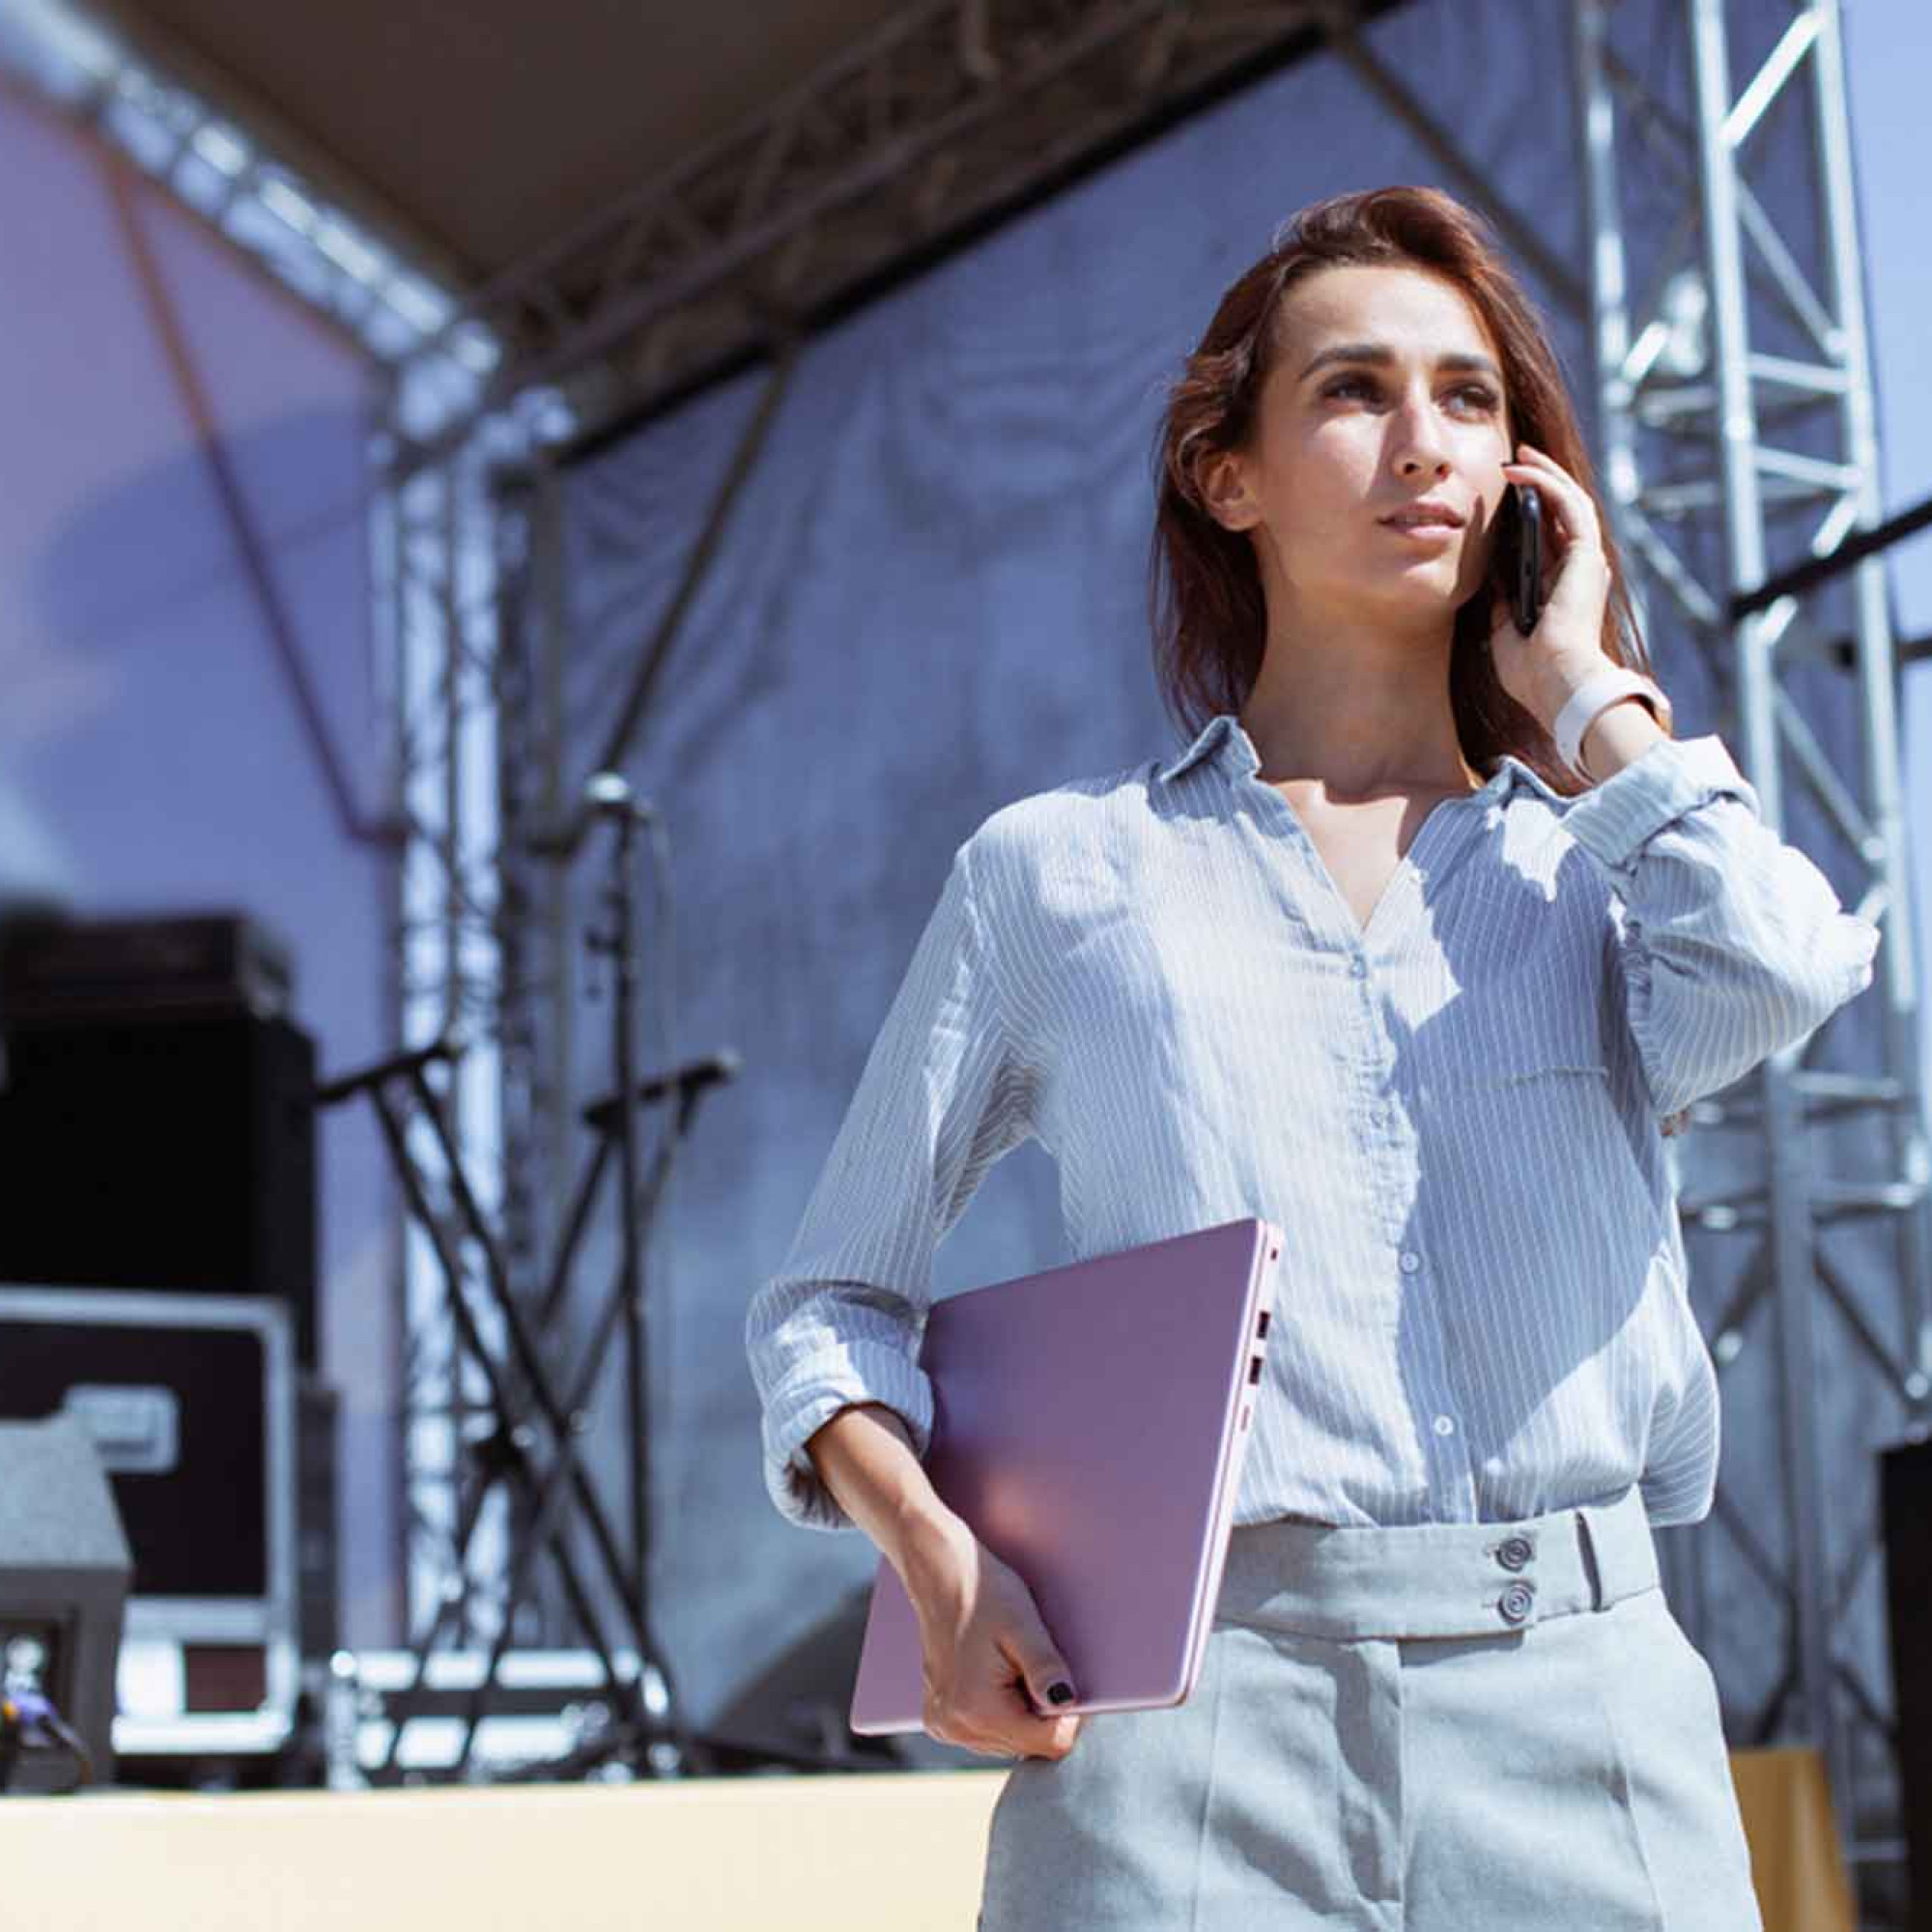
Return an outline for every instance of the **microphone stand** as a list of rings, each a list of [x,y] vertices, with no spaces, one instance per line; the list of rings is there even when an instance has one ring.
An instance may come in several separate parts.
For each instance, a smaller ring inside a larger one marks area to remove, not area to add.
[[[642,1252],[645,1225],[703,1093],[738,1074],[739,1057],[727,1050],[642,1081],[638,1074],[634,1006],[639,979],[633,878],[637,829],[657,818],[616,772],[600,772],[588,782],[582,808],[559,829],[526,842],[532,854],[567,864],[599,821],[613,827],[611,875],[602,896],[608,923],[585,934],[587,949],[613,961],[612,1090],[580,1110],[593,1136],[541,1294],[528,1303],[512,1293],[504,1251],[466,1179],[441,1097],[428,1078],[431,1065],[453,1063],[462,1048],[444,1039],[316,1087],[314,1101],[323,1108],[367,1093],[374,1106],[411,1213],[425,1231],[439,1264],[460,1348],[479,1366],[496,1427],[484,1440],[465,1444],[478,1473],[454,1528],[455,1577],[415,1642],[412,1681],[384,1699],[390,1736],[374,1781],[397,1781],[399,1741],[408,1719],[461,1704],[464,1725],[454,1776],[468,1776],[476,1727],[488,1702],[510,1702],[497,1675],[540,1552],[554,1556],[574,1619],[598,1660],[613,1718],[561,1759],[491,1772],[500,1781],[577,1776],[614,1759],[645,1778],[780,1766],[807,1772],[867,1767],[867,1759],[739,1742],[688,1729],[665,1651],[650,1626],[649,1573],[653,1538],[648,1433],[649,1361]],[[491,1489],[507,1483],[521,1507],[498,1624],[481,1679],[466,1691],[440,1691],[426,1683],[427,1661],[465,1605],[469,1548]],[[554,1335],[604,1172],[614,1154],[620,1193],[618,1268],[611,1291],[588,1325],[576,1375],[564,1383],[547,1338]],[[627,1539],[615,1535],[581,1456],[592,1399],[619,1325],[624,1333],[624,1425],[630,1452]],[[386,1089],[404,1081],[432,1130],[445,1171],[447,1210],[441,1208],[409,1144],[406,1119]],[[508,1357],[490,1345],[464,1286],[466,1239],[484,1259],[482,1285],[501,1321]],[[600,1581],[636,1647],[637,1678],[622,1683],[592,1582]],[[647,1177],[641,1173],[637,1108],[676,1102]],[[564,1516],[573,1503],[599,1577],[583,1576]]]
[[[652,1543],[648,1426],[648,1339],[643,1299],[639,1155],[635,1106],[620,1103],[613,1109],[620,1206],[620,1263],[617,1292],[624,1315],[633,1599],[640,1605],[648,1605],[648,1570]],[[615,967],[611,1043],[615,1092],[620,1097],[635,1093],[637,1082],[634,1003],[639,976],[635,925],[633,863],[636,830],[653,816],[649,808],[634,802],[628,783],[615,772],[602,772],[592,778],[586,791],[594,813],[615,828],[611,881],[604,897],[612,922],[607,932],[586,935],[588,949],[611,955]]]

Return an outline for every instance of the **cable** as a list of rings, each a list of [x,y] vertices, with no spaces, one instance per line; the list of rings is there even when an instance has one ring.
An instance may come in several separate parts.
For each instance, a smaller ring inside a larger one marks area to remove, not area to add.
[[[0,1794],[10,1788],[13,1770],[23,1746],[35,1748],[65,1747],[74,1757],[79,1774],[71,1789],[93,1780],[95,1765],[85,1741],[64,1720],[51,1699],[40,1691],[22,1689],[0,1695]]]

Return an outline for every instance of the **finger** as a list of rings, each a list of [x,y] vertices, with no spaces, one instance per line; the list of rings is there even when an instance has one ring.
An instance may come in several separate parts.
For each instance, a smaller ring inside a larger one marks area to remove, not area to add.
[[[1531,445],[1520,445],[1521,456],[1516,461],[1505,461],[1500,467],[1512,482],[1531,484],[1550,497],[1567,534],[1596,533],[1597,526],[1595,505],[1588,492],[1554,460]]]
[[[946,1729],[944,1741],[993,1753],[1011,1755],[1055,1755],[1062,1739],[1069,1741],[1080,1720],[1078,1717],[1039,1711],[1031,1704],[1023,1680],[1014,1677],[1001,1685],[996,1707],[978,1699],[933,1714]],[[925,1728],[931,1733],[934,1724],[928,1719]]]
[[[956,1698],[930,1706],[923,1721],[925,1729],[937,1737],[944,1730],[943,1741],[983,1750],[1010,1751],[1019,1747],[1009,1742],[1011,1733],[1021,1726],[1031,1729],[1035,1720],[1022,1682],[1010,1677],[998,1682],[966,1688]]]
[[[1553,540],[1545,545],[1539,572],[1539,601],[1546,606],[1556,605],[1566,610],[1592,594],[1602,550],[1594,518],[1587,503],[1566,516],[1559,508],[1552,520],[1557,529]]]
[[[937,1730],[929,1722],[925,1727],[928,1733],[941,1742],[984,1755],[1014,1755],[1012,1748],[1002,1735],[975,1723],[965,1721],[955,1717]]]
[[[1079,1719],[1063,1719],[1037,1727],[1037,1734],[1030,1734],[1013,1742],[1009,1747],[1018,1755],[1056,1759],[1065,1756],[1072,1747],[1078,1732]]]
[[[1010,1758],[1026,1755],[1025,1751],[1005,1736],[990,1732],[977,1732],[966,1742],[968,1747],[979,1754],[1000,1758]]]
[[[980,1747],[990,1754],[1008,1757],[1021,1757],[1034,1754],[1036,1749],[1033,1741],[1016,1739],[1008,1727],[1002,1725],[978,1733],[982,1742]]]
[[[1015,1687],[1032,1711],[1051,1716],[1076,1696],[1071,1670],[1041,1624],[1032,1633],[1012,1634],[1002,1644],[1009,1661],[1021,1675]]]
[[[1517,461],[1545,469],[1574,487],[1578,487],[1574,477],[1550,455],[1537,446],[1524,442],[1519,444],[1513,454]]]
[[[1002,1749],[1013,1758],[1065,1758],[1080,1733],[1080,1719],[1076,1718],[1009,1718],[999,1729]]]
[[[1577,487],[1563,471],[1551,465],[1520,459],[1504,461],[1499,467],[1513,484],[1533,486],[1561,511],[1571,503]]]

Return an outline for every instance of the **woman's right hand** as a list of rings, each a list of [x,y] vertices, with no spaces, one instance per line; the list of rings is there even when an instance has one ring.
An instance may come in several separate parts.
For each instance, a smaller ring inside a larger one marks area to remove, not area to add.
[[[1077,1716],[1057,1715],[1049,1692],[1057,1682],[1074,1682],[1021,1577],[978,1542],[967,1522],[938,1498],[917,1454],[909,1422],[887,1405],[864,1401],[843,1406],[806,1440],[805,1451],[825,1487],[887,1557],[905,1585],[921,1630],[924,1695],[922,1723],[930,1736],[986,1754],[1063,1758],[1071,1748],[1081,1722]]]
[[[1071,1672],[1056,1647],[1025,1581],[981,1544],[955,1515],[906,1547],[904,1579],[921,1627],[924,1688],[923,1729],[935,1739],[988,1754],[1063,1759],[1072,1747],[1081,1723],[1079,1716],[1053,1716],[1049,1690],[1057,1682],[1072,1683]]]

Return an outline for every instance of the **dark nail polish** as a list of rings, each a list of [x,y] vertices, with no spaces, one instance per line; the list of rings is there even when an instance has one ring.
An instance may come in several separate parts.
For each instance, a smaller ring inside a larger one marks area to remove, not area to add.
[[[1071,1686],[1064,1680],[1059,1680],[1049,1687],[1048,1695],[1050,1701],[1057,1705],[1070,1700],[1074,1694]]]

